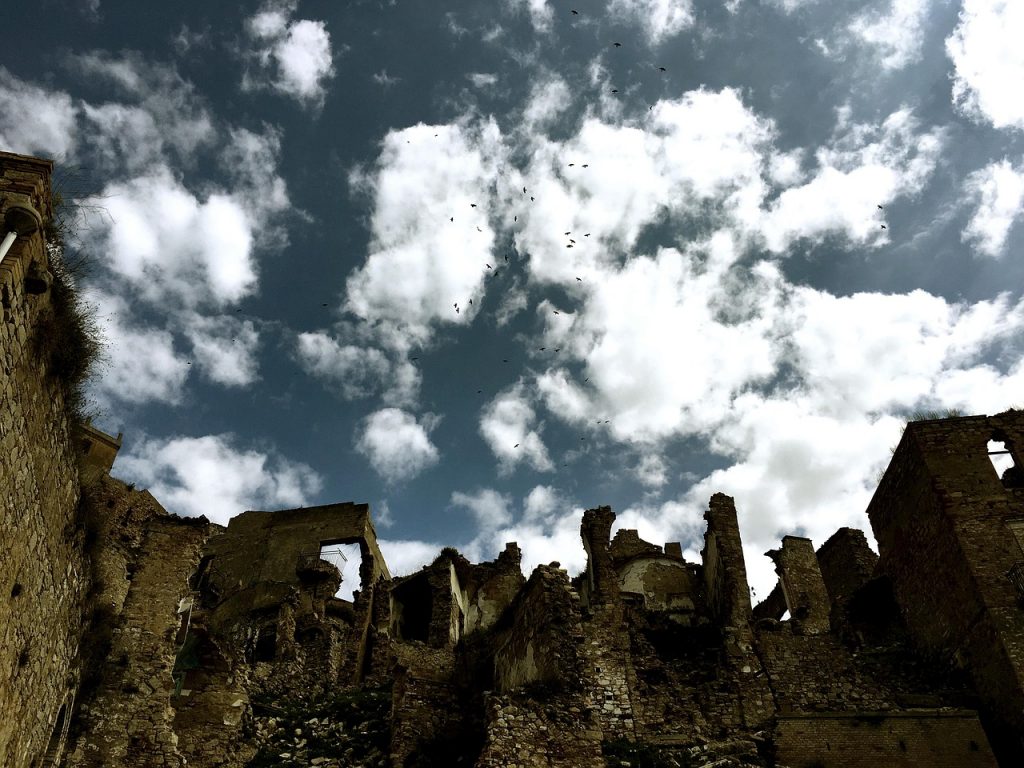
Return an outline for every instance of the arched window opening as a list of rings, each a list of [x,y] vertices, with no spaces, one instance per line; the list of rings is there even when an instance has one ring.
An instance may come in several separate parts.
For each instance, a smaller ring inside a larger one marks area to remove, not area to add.
[[[70,723],[70,715],[73,701],[73,697],[69,695],[59,710],[54,723],[54,727],[41,763],[41,768],[56,768],[60,763]]]

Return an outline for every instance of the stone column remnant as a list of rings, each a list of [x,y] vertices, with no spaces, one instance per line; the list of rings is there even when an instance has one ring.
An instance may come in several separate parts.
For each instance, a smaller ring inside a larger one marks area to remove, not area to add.
[[[785,536],[780,550],[771,550],[765,554],[772,559],[779,575],[787,606],[794,623],[806,634],[820,634],[830,631],[829,617],[831,604],[811,540],[803,537]]]

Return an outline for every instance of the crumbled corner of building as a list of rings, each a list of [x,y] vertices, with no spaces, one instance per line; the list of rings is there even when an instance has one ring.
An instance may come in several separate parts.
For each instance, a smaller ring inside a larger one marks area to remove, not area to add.
[[[50,299],[45,223],[49,204],[49,162],[0,152],[0,219],[19,234],[0,267],[0,527],[0,768],[131,766],[447,766],[490,768],[917,766],[939,768],[1024,765],[1024,484],[1021,480],[1024,412],[910,422],[867,510],[879,554],[861,531],[844,527],[823,543],[788,534],[767,554],[779,575],[777,587],[753,605],[734,500],[717,493],[708,502],[699,562],[686,561],[681,544],[644,542],[635,530],[617,529],[609,506],[586,511],[580,529],[588,566],[574,579],[556,561],[522,574],[520,549],[513,541],[492,561],[474,564],[450,547],[416,574],[392,576],[378,546],[370,508],[356,503],[239,514],[225,527],[168,513],[152,495],[111,476],[122,439],[69,419],[63,392],[31,342]],[[1016,466],[999,475],[990,460],[989,441],[998,441]],[[340,598],[342,582],[358,587],[351,600]]]

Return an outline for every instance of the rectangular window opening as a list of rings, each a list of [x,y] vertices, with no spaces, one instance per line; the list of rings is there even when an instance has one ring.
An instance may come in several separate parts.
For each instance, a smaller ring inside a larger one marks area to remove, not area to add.
[[[1015,463],[1011,454],[1004,441],[989,440],[987,446],[988,456],[999,478],[1004,481],[1005,473],[1015,467]]]
[[[360,588],[361,549],[359,543],[332,543],[322,545],[320,551],[320,559],[332,563],[342,573],[342,582],[334,597],[349,601],[354,601],[354,591]]]

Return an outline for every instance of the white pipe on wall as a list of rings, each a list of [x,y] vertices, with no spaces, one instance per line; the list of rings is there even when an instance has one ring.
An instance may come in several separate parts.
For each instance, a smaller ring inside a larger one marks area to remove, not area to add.
[[[15,231],[9,231],[0,244],[0,262],[1,262],[14,242],[18,235]]]

